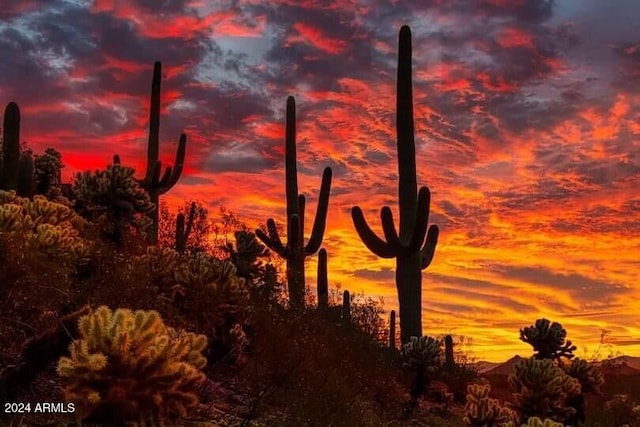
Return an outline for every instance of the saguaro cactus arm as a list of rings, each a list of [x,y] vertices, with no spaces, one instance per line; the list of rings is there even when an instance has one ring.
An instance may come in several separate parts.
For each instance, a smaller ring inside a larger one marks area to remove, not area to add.
[[[287,248],[283,245],[279,235],[277,229],[275,221],[271,218],[267,219],[267,224],[268,236],[261,229],[256,229],[255,232],[256,236],[270,249],[277,253],[280,257],[286,258],[287,254]]]
[[[439,235],[439,228],[435,225],[431,225],[428,230],[427,237],[424,245],[421,250],[421,269],[426,269],[431,263],[434,257]]]
[[[313,226],[311,235],[304,249],[306,255],[311,255],[318,251],[322,241],[325,230],[327,214],[332,175],[332,170],[328,167],[324,169],[321,184],[321,188]],[[300,216],[304,215],[304,210],[301,208]]]
[[[370,251],[382,258],[396,258],[396,252],[388,243],[377,236],[370,228],[365,219],[361,208],[357,206],[352,208],[352,218],[357,232],[360,238]]]
[[[152,189],[153,191],[157,191],[159,195],[165,194],[167,192],[176,184],[180,177],[183,169],[186,152],[186,135],[181,133],[173,167],[170,166],[166,168],[162,175],[162,162],[156,159],[152,166],[148,164],[147,167],[147,171],[150,172],[150,177],[146,177],[142,184],[147,187]]]

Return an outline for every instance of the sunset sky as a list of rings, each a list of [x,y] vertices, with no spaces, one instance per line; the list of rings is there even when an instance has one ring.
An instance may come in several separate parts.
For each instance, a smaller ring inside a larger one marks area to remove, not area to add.
[[[211,206],[221,203],[254,227],[272,215],[280,224],[284,219],[284,109],[287,95],[295,95],[298,109],[298,167],[300,191],[307,195],[307,238],[311,228],[323,167],[334,168],[325,246],[329,254],[329,281],[353,292],[385,297],[385,309],[397,308],[393,260],[379,260],[360,241],[351,222],[350,207],[360,204],[370,225],[381,235],[379,208],[388,204],[398,219],[395,131],[395,82],[398,31],[404,23],[412,26],[418,182],[432,190],[432,222],[440,226],[440,239],[433,264],[423,272],[423,325],[425,334],[453,333],[473,337],[475,356],[496,362],[532,349],[518,340],[518,330],[543,316],[563,324],[574,344],[595,349],[604,328],[615,351],[640,357],[640,31],[637,26],[640,2],[633,0],[545,0],[268,0],[2,0],[0,11],[0,104],[17,101],[22,111],[22,137],[37,153],[52,145],[63,154],[65,181],[80,170],[104,168],[117,152],[125,164],[141,169],[145,157],[149,98],[153,61],[163,61],[162,160],[172,162],[180,132],[188,134],[187,161],[181,182],[164,198],[172,207],[193,198]],[[315,286],[316,256],[307,263],[308,284]]]

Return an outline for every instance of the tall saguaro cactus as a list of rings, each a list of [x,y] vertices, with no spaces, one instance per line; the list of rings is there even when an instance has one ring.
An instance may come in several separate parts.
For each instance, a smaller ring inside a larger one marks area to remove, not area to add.
[[[275,221],[270,217],[267,222],[268,235],[258,228],[255,235],[270,249],[286,260],[287,268],[287,282],[291,309],[302,309],[305,304],[305,280],[304,261],[306,257],[315,254],[321,245],[325,229],[332,173],[330,166],[324,169],[316,214],[311,235],[306,245],[304,245],[304,213],[306,200],[304,195],[298,193],[296,149],[296,125],[295,102],[294,97],[288,96],[286,106],[285,166],[286,205],[287,221],[287,244],[283,244],[277,230]]]
[[[386,206],[381,209],[381,221],[386,241],[378,237],[367,224],[361,208],[357,206],[352,208],[352,217],[356,230],[364,244],[380,258],[396,258],[396,285],[398,294],[401,335],[402,344],[408,342],[411,336],[422,336],[421,306],[422,296],[422,270],[429,266],[434,256],[439,232],[438,227],[434,225],[428,226],[430,195],[428,187],[422,187],[417,191],[412,89],[411,62],[412,55],[411,32],[409,26],[402,26],[399,36],[399,54],[398,61],[396,118],[399,177],[399,204],[400,220],[398,233],[394,225],[392,211]]]
[[[176,184],[180,177],[183,170],[186,150],[186,135],[181,133],[173,167],[168,166],[162,175],[162,165],[159,159],[159,137],[161,96],[161,62],[155,62],[153,72],[150,107],[149,134],[147,153],[147,162],[145,175],[144,179],[140,181],[140,185],[149,193],[151,202],[155,204],[155,208],[150,214],[153,223],[151,235],[151,243],[156,244],[158,235],[159,207],[159,196],[166,193]]]
[[[0,170],[0,183],[5,190],[17,190],[19,174],[20,146],[20,123],[21,119],[19,107],[15,102],[11,102],[5,107],[3,122],[3,150],[2,167]]]
[[[14,102],[10,102],[5,109],[3,123],[2,158],[0,158],[0,189],[9,190],[15,190],[19,196],[24,197],[32,198],[35,190],[34,175],[34,160],[29,152],[21,153],[20,146],[20,128],[21,118],[19,106]]]

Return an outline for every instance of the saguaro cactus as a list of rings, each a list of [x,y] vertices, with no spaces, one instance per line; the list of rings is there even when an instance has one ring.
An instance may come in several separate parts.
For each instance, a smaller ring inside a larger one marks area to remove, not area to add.
[[[35,190],[34,173],[34,162],[31,154],[27,152],[21,153],[20,146],[20,127],[21,117],[19,107],[15,102],[10,102],[5,109],[3,121],[3,138],[2,157],[0,160],[0,189],[11,190],[15,190],[19,196],[23,197],[32,198]]]
[[[399,176],[399,190],[400,234],[396,231],[391,210],[386,206],[381,209],[381,221],[386,241],[378,237],[367,224],[361,208],[357,206],[352,208],[352,217],[356,230],[364,244],[380,258],[396,258],[396,283],[399,302],[401,337],[403,343],[408,342],[411,336],[422,336],[421,312],[422,270],[429,266],[434,256],[439,231],[437,226],[431,224],[427,233],[430,199],[430,193],[428,187],[422,187],[417,192],[417,184],[412,94],[411,59],[412,54],[411,33],[409,26],[403,26],[400,31],[397,82],[397,106],[396,117]]]
[[[181,253],[185,252],[188,239],[193,225],[196,207],[196,203],[192,201],[190,208],[185,226],[185,218],[184,214],[180,213],[177,216],[176,222],[176,226],[175,247],[177,252]]]
[[[181,133],[173,167],[170,166],[166,168],[165,172],[161,174],[162,166],[159,156],[160,99],[161,89],[161,62],[155,62],[154,66],[152,84],[150,110],[149,133],[147,152],[147,162],[145,175],[144,179],[140,181],[140,185],[149,193],[151,202],[155,204],[154,210],[150,212],[150,217],[153,222],[150,238],[152,244],[157,243],[158,232],[159,210],[159,196],[166,193],[176,184],[180,177],[183,170],[186,150],[186,135]]]
[[[35,193],[34,168],[34,161],[30,153],[27,152],[20,155],[19,162],[19,169],[17,187],[17,194],[22,197],[32,199]]]
[[[268,236],[258,228],[255,235],[270,249],[286,260],[287,268],[287,282],[290,301],[290,306],[294,309],[304,308],[305,303],[305,280],[304,261],[306,257],[315,254],[321,245],[325,228],[331,182],[332,172],[330,166],[324,169],[316,214],[311,235],[306,245],[304,245],[304,222],[305,196],[298,193],[296,150],[296,131],[295,98],[288,96],[286,106],[285,166],[286,203],[287,217],[287,242],[285,247],[278,234],[275,221],[270,217],[267,222]]]
[[[444,342],[445,344],[445,361],[444,368],[448,371],[452,371],[455,365],[454,357],[453,344],[453,339],[451,335],[446,335]]]
[[[396,348],[396,313],[393,309],[390,313],[389,339],[389,348],[393,349],[394,351]]]
[[[6,107],[4,112],[3,127],[3,157],[0,179],[1,188],[8,190],[16,190],[18,185],[19,173],[20,149],[20,123],[21,119],[19,107],[15,102],[10,102]]]
[[[317,279],[318,307],[318,308],[325,309],[328,307],[328,283],[327,260],[327,251],[323,248],[319,250],[318,256]]]
[[[350,294],[348,290],[343,291],[342,312],[342,320],[344,325],[350,325],[351,323],[351,299]]]

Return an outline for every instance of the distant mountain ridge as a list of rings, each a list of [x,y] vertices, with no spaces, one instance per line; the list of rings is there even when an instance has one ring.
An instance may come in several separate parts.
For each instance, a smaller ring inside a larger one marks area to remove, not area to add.
[[[640,357],[628,356],[619,356],[601,361],[593,362],[596,366],[602,366],[606,373],[613,375],[640,375]],[[502,363],[482,361],[476,362],[473,366],[477,368],[479,374],[486,375],[508,375],[514,372],[514,366],[518,361],[524,359],[520,356],[516,355]]]

